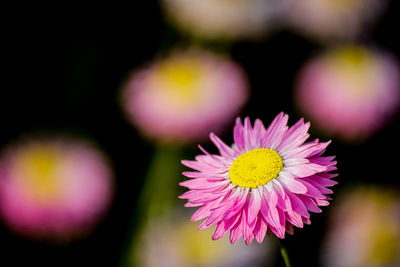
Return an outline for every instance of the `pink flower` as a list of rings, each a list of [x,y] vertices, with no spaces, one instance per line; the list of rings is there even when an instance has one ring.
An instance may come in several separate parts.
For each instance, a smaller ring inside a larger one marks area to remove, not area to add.
[[[11,147],[5,151],[0,159],[0,212],[8,226],[16,232],[34,238],[43,238],[52,240],[67,241],[72,237],[76,237],[88,231],[105,212],[112,197],[112,174],[106,159],[95,147],[81,141],[66,139],[33,140]]]
[[[255,0],[237,1],[215,0],[163,0],[160,2],[168,17],[171,21],[184,31],[192,35],[206,39],[254,39],[262,37],[267,32],[275,28],[277,21],[277,16],[281,10],[283,5],[282,1],[268,0]]]
[[[337,136],[348,141],[357,141],[367,138],[384,126],[397,111],[400,103],[400,80],[399,69],[394,59],[387,54],[371,50],[361,46],[341,46],[327,52],[308,63],[301,72],[296,90],[296,99],[299,107],[307,119],[311,120],[319,128],[328,134]]]
[[[334,267],[360,266],[367,267],[388,267],[400,266],[400,192],[398,187],[394,186],[379,186],[370,185],[348,189],[339,195],[335,201],[335,205],[331,211],[327,234],[323,243],[321,253],[321,266]]]
[[[330,179],[338,175],[327,172],[336,170],[334,157],[321,157],[330,142],[321,143],[317,139],[311,142],[303,143],[310,137],[307,132],[310,125],[301,119],[292,128],[287,126],[288,116],[281,112],[266,130],[258,118],[252,128],[249,118],[244,119],[244,126],[238,117],[234,130],[234,144],[230,147],[211,132],[210,137],[219,150],[220,155],[210,154],[200,147],[205,154],[197,156],[195,161],[185,160],[181,163],[197,171],[183,173],[186,177],[193,178],[179,184],[191,189],[179,197],[188,200],[186,207],[201,207],[193,214],[191,221],[204,220],[198,229],[201,230],[216,224],[213,240],[219,239],[230,231],[230,242],[235,243],[241,236],[249,245],[255,237],[260,244],[268,231],[273,233],[280,238],[285,238],[285,231],[293,233],[293,225],[300,228],[305,224],[310,224],[310,212],[322,212],[318,206],[325,206],[329,204],[327,194],[334,193],[328,187],[337,184]]]
[[[387,1],[383,0],[342,0],[338,1],[334,0],[288,0],[286,7],[286,20],[292,27],[312,36],[325,41],[339,39],[354,40],[361,34],[366,31],[370,25],[383,11]]]
[[[179,211],[173,210],[164,215],[153,217],[140,233],[135,236],[131,259],[129,266],[164,267],[205,267],[209,266],[216,267],[270,266],[274,259],[274,246],[273,242],[265,242],[261,245],[253,243],[249,246],[238,242],[234,245],[230,245],[227,236],[216,242],[212,241],[208,235],[212,235],[213,229],[209,228],[201,232],[196,232],[196,225],[187,220],[187,214],[183,214]]]
[[[165,142],[177,142],[181,143],[206,138],[210,131],[219,131],[223,125],[234,117],[247,100],[248,96],[248,87],[244,72],[238,65],[224,58],[208,53],[197,51],[189,51],[173,54],[167,58],[154,63],[148,67],[133,74],[124,88],[122,94],[122,103],[127,115],[127,118],[147,136]]]

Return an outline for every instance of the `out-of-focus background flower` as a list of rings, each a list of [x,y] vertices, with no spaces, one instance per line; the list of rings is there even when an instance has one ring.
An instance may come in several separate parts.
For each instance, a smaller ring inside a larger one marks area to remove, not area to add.
[[[176,197],[185,190],[177,185],[183,180],[181,159],[192,159],[198,152],[197,143],[211,152],[217,152],[208,139],[209,132],[216,132],[226,143],[232,143],[232,128],[235,117],[261,118],[266,125],[282,110],[290,115],[290,125],[302,117],[311,122],[311,137],[333,141],[327,152],[337,156],[339,174],[331,203],[321,214],[312,214],[311,223],[284,240],[293,266],[398,266],[400,253],[399,206],[400,181],[396,168],[400,146],[400,44],[395,27],[400,23],[400,4],[393,0],[284,0],[160,0],[152,1],[113,2],[86,7],[76,4],[45,6],[16,6],[9,9],[2,37],[5,72],[0,97],[0,115],[2,126],[0,133],[0,241],[2,254],[0,266],[238,266],[283,266],[276,239],[268,236],[262,245],[246,246],[243,240],[232,246],[227,238],[211,241],[212,229],[198,232],[199,223],[190,222],[190,211],[183,210],[184,201]]]
[[[323,243],[321,254],[322,265],[327,266],[400,266],[400,245],[399,241],[400,237],[400,201],[398,189],[394,189],[387,186],[359,186],[357,187],[351,187],[343,192],[338,197],[337,204],[332,210],[327,234]]]

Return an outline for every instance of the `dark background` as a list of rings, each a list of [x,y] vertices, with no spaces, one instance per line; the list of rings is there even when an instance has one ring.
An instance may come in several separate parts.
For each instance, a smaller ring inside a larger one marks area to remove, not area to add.
[[[18,7],[11,9],[2,34],[4,76],[2,84],[0,102],[0,142],[1,148],[28,133],[69,133],[93,140],[107,153],[112,161],[117,180],[116,196],[108,215],[89,236],[66,245],[53,245],[49,243],[29,241],[12,233],[0,222],[0,239],[1,249],[0,266],[116,266],[127,235],[132,214],[153,149],[152,145],[140,137],[134,128],[124,120],[118,102],[118,90],[123,80],[130,71],[178,45],[185,46],[189,40],[164,21],[159,7],[155,1],[133,1],[128,5],[114,1],[89,7],[79,5]],[[249,75],[252,95],[241,115],[261,119],[268,124],[278,112],[283,111],[290,114],[290,125],[301,117],[293,106],[292,91],[297,71],[307,59],[324,49],[324,45],[311,42],[287,30],[280,30],[259,42],[235,42],[230,48],[232,58],[241,64]],[[340,184],[334,188],[336,192],[349,185],[360,183],[388,184],[399,186],[399,177],[397,173],[399,141],[399,115],[394,122],[363,144],[347,144],[335,139],[326,154],[337,154]],[[317,266],[320,240],[323,236],[328,206],[323,213],[312,215],[312,225],[295,231],[295,236],[285,239],[293,266]],[[363,40],[365,44],[384,48],[400,59],[400,46],[397,38],[400,12],[399,3],[393,0],[386,12],[377,23],[371,34]],[[217,50],[227,47],[225,43],[209,43],[206,48]],[[197,153],[196,147],[192,146],[186,153],[191,154]],[[230,132],[221,138],[229,142],[232,138]],[[312,138],[320,133],[312,132]]]

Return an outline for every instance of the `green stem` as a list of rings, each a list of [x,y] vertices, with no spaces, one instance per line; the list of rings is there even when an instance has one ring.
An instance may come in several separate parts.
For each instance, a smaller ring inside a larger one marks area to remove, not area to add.
[[[177,202],[178,198],[177,199],[178,194],[177,190],[179,181],[181,177],[180,172],[180,161],[182,157],[182,152],[180,148],[164,145],[159,145],[155,151],[151,162],[148,168],[149,168],[138,204],[143,213],[144,219],[148,219],[165,211]]]
[[[123,247],[119,264],[120,267],[136,266],[132,261],[132,252],[136,248],[138,241],[137,237],[140,232],[148,223],[151,218],[165,212],[176,203],[178,194],[177,190],[180,177],[180,161],[182,157],[182,150],[173,146],[159,145],[155,149],[151,162],[150,162],[143,186],[139,196],[135,210],[132,215],[131,224],[127,237],[125,245]]]
[[[279,241],[280,247],[280,251],[285,263],[285,266],[287,267],[291,267],[291,266],[288,254],[286,248],[283,246],[281,241]]]

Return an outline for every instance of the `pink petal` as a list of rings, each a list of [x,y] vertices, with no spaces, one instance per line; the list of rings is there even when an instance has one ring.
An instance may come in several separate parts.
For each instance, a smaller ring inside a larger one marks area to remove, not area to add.
[[[318,139],[313,140],[313,141],[305,143],[302,145],[296,148],[280,151],[280,155],[285,158],[294,158],[292,157],[299,158],[304,158],[310,153],[308,150],[315,146],[317,143],[318,145]]]
[[[299,228],[303,228],[303,223],[302,216],[297,213],[293,211],[292,212],[288,212],[286,213],[286,217],[287,221]]]
[[[202,206],[205,204],[200,203],[196,203],[196,204],[189,202],[188,202],[184,204],[184,207],[195,207]]]
[[[243,209],[242,216],[243,220],[244,218],[243,232],[243,236],[246,242],[252,238],[252,234],[254,239],[253,231],[256,223],[256,220],[254,220],[250,223],[248,223],[248,213],[249,207],[248,209],[249,203],[249,198],[248,198]]]
[[[224,174],[212,174],[212,175],[200,172],[192,172],[186,171],[182,173],[185,176],[189,178],[203,178],[218,179],[222,179],[226,177],[226,175]]]
[[[222,195],[226,194],[226,192],[220,193],[205,193],[203,192],[201,196],[195,199],[191,199],[190,197],[190,202],[192,202],[194,204],[198,203],[202,203],[206,204],[207,203],[215,200],[221,196]]]
[[[261,146],[267,148],[271,148],[272,143],[278,138],[280,134],[283,134],[283,130],[285,127],[287,123],[288,117],[282,112],[281,111],[274,119],[270,125],[267,129],[261,143]]]
[[[252,232],[249,237],[245,238],[245,242],[247,246],[248,245],[251,244],[254,239],[255,236]]]
[[[281,172],[281,173],[277,179],[283,187],[291,192],[299,194],[303,194],[307,192],[307,188],[301,182],[297,180],[292,176],[290,174]]]
[[[303,216],[302,220],[303,218],[303,223],[308,225],[311,224],[311,220],[308,218],[304,218]]]
[[[225,220],[229,219],[232,215],[233,216],[242,210],[244,204],[245,204],[249,190],[250,189],[246,188],[243,190],[237,190],[237,196],[235,196],[235,202],[233,206],[228,210],[223,218]]]
[[[230,158],[226,158],[220,157],[222,156],[207,154],[209,155],[199,155],[195,156],[195,160],[202,164],[202,166],[208,166],[210,170],[211,169],[215,169],[218,170],[222,169],[225,170],[229,169],[230,165],[231,165],[232,161]],[[204,171],[204,169],[201,170]]]
[[[242,220],[243,222],[243,216],[240,216],[237,222],[232,228],[230,234],[230,243],[234,243],[242,236],[243,232],[243,225]]]
[[[254,144],[254,148],[261,148],[261,138],[265,135],[266,131],[266,130],[261,120],[257,119],[256,118],[253,130],[251,134],[252,141]]]
[[[320,199],[315,199],[316,202],[318,206],[327,206],[329,205],[329,201]]]
[[[206,223],[206,221],[203,221],[199,226],[197,229],[200,231],[210,227],[212,225],[207,226]]]
[[[273,225],[269,225],[269,229],[278,237],[282,239],[285,237],[285,229],[286,219],[285,212],[281,211],[283,210],[278,209],[278,216],[280,221],[279,225],[275,226]]]
[[[237,214],[237,216],[234,216],[227,220],[223,220],[219,222],[218,223],[214,232],[212,239],[215,240],[222,238],[237,222],[240,217],[240,214]]]
[[[286,224],[286,232],[291,235],[295,234],[294,233],[294,229],[292,224],[288,222]]]
[[[318,207],[318,206],[310,197],[304,196],[299,195],[300,200],[303,202],[307,209],[307,210],[311,211],[315,213],[319,213],[323,211]]]
[[[305,158],[297,158],[291,157],[293,158],[284,159],[284,166],[287,167],[295,167],[299,165],[303,165],[304,164],[309,163],[309,160]]]
[[[234,141],[239,151],[245,151],[245,140],[243,126],[239,117],[236,119],[236,123],[234,127]]]
[[[312,182],[317,183],[324,187],[328,187],[333,186],[337,184],[338,184],[338,182],[330,179],[331,178],[325,178],[320,174],[316,175],[314,175],[307,178],[308,179],[311,181],[314,181]]]
[[[222,197],[216,201],[210,202],[200,208],[192,215],[191,220],[192,221],[197,221],[203,219],[207,217],[211,214],[211,209],[217,207],[223,198]]]
[[[268,195],[264,194],[262,198],[261,207],[260,211],[264,219],[268,224],[273,232],[278,236],[282,238],[284,237],[284,220],[280,215],[280,209],[279,209],[274,205],[270,204],[269,199],[270,199]]]
[[[210,138],[215,145],[218,149],[220,153],[223,157],[233,157],[235,156],[235,152],[232,148],[227,145],[217,136],[213,133],[210,133]]]
[[[302,144],[308,139],[309,135],[307,132],[310,126],[309,122],[305,124],[303,119],[300,119],[297,123],[288,129],[288,130],[283,137],[281,144],[276,148],[280,151],[284,151],[292,149],[297,147]]]
[[[253,223],[257,216],[259,212],[261,205],[261,197],[260,193],[258,189],[254,189],[250,192],[249,196],[248,213],[247,223],[248,222],[249,224]]]
[[[302,201],[296,196],[298,195],[288,192],[287,193],[288,197],[289,197],[291,202],[292,210],[302,216],[308,218],[310,217],[310,215],[307,210],[307,209]]]
[[[257,220],[257,222],[253,231],[257,242],[261,244],[265,237],[267,230],[267,226],[264,222],[263,219],[259,216]]]
[[[285,172],[289,173],[293,176],[301,178],[301,177],[305,177],[313,175],[318,172],[313,169],[308,167],[308,165],[304,164],[304,165],[292,167],[286,167],[284,168]]]
[[[327,188],[316,181],[312,179],[308,178],[304,178],[305,182],[306,181],[312,185],[316,188],[324,195],[329,194],[333,194],[333,191]],[[335,182],[336,181],[331,181],[333,182]],[[332,180],[328,180],[330,181]]]
[[[307,191],[304,195],[314,198],[319,199],[326,199],[326,197],[315,187],[309,183],[305,181],[302,181],[305,186],[307,187]]]
[[[326,148],[331,142],[332,141],[326,141],[328,142],[323,142],[318,144],[312,148],[312,152],[311,153],[307,155],[307,157],[311,157],[315,155],[320,155]]]
[[[233,204],[234,206],[234,201],[229,199],[227,199],[217,207],[212,210],[211,211],[211,215],[207,218],[206,223],[208,225],[212,225],[217,222],[221,221],[226,213],[231,207]]]
[[[311,160],[309,161],[320,165],[327,166],[331,166],[336,164],[338,162],[334,161],[335,157],[335,156],[322,157],[318,156],[314,156],[307,159]]]
[[[273,180],[273,187],[275,192],[277,196],[277,204],[278,208],[284,211],[291,211],[292,209],[290,200],[282,186],[278,181]]]
[[[245,144],[245,148],[246,150],[250,150],[254,148],[254,145],[252,137],[252,132],[253,130],[250,121],[249,117],[246,117],[244,121],[244,132]]]
[[[223,179],[219,178],[213,179],[207,178],[209,179],[192,179],[184,181],[179,183],[180,186],[188,187],[190,189],[198,189],[196,190],[203,189],[208,189],[218,187],[224,184],[228,184],[231,182],[227,179]]]

